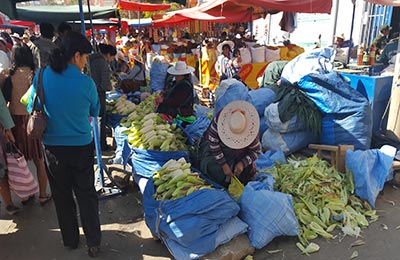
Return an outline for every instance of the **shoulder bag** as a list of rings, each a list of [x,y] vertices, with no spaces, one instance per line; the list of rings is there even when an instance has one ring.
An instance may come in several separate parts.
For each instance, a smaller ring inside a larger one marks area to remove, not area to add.
[[[44,132],[46,128],[46,116],[44,110],[44,106],[45,102],[42,82],[43,72],[45,68],[41,68],[39,74],[38,83],[36,88],[36,92],[34,94],[34,99],[30,116],[27,125],[27,134],[29,138],[36,139],[41,139]],[[38,98],[40,99],[40,103],[38,103]]]

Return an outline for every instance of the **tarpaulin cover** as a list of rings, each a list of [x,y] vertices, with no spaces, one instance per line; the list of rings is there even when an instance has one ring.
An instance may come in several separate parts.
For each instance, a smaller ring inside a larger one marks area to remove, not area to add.
[[[150,177],[153,173],[161,168],[165,163],[171,159],[177,160],[181,158],[185,158],[189,162],[189,151],[166,151],[144,150],[136,148],[132,148],[132,165],[133,165],[132,169],[133,173],[146,177]]]
[[[123,10],[137,11],[146,12],[151,12],[165,10],[169,9],[172,6],[169,4],[155,4],[145,3],[133,2],[129,1],[119,0],[118,3],[119,8]]]
[[[152,181],[148,181],[143,196],[143,205],[146,224],[153,234],[161,238],[168,238],[174,241],[194,254],[200,256],[212,252],[218,245],[216,244],[217,232],[223,224],[239,213],[239,205],[230,197],[226,191],[218,189],[203,189],[192,193],[185,197],[171,201],[169,200],[159,201],[152,198],[155,191],[154,185]]]
[[[227,79],[223,80],[217,88],[215,93],[216,99],[214,107],[214,116],[227,105],[233,101],[243,100],[244,101],[251,102],[251,96],[250,98],[248,87],[241,82],[237,80],[233,79]]]
[[[54,24],[58,24],[65,21],[71,21],[79,19],[79,5],[65,5],[61,7],[56,5],[51,5],[45,6],[41,5],[41,6],[22,6],[16,8],[17,16],[18,20],[32,21],[36,23],[49,22]],[[107,7],[91,6],[91,12],[89,16],[88,6],[83,6],[84,15],[84,19],[89,19],[91,15],[91,19],[99,19],[116,17],[116,9],[111,7]]]
[[[205,13],[196,10],[196,11],[181,13],[177,13],[166,16],[165,17],[161,19],[153,20],[153,23],[155,27],[170,25],[177,23],[186,22],[194,20],[207,21],[219,22],[223,21],[226,17],[219,16],[215,16]],[[239,17],[241,18],[244,16],[242,15]]]
[[[378,149],[370,149],[372,150],[360,151],[355,151],[347,150],[346,155],[346,168],[352,172],[354,177],[355,190],[356,194],[362,199],[367,199],[371,206],[375,208],[375,201],[380,191],[383,189],[385,181],[388,175],[393,162],[394,155],[391,156],[382,152]]]
[[[248,233],[251,245],[259,250],[264,247],[276,237],[284,235],[289,236],[296,236],[299,232],[299,225],[293,209],[292,195],[271,191],[266,189],[256,181],[251,181],[245,187],[242,195],[239,199],[238,202],[240,206],[240,211],[239,216],[244,222],[248,224],[250,228]]]
[[[351,87],[347,81],[342,76],[336,72],[322,75],[318,74],[311,74],[304,77],[299,81],[299,86],[314,103],[323,114],[320,141],[322,144],[333,145],[345,144],[354,145],[355,149],[369,149],[372,135],[372,111],[368,99],[359,92]]]

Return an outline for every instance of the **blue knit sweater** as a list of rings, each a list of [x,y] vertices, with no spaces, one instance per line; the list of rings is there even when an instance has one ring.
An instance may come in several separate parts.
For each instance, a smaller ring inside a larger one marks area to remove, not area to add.
[[[47,126],[43,136],[42,141],[45,145],[58,146],[82,146],[91,143],[93,139],[91,126],[89,120],[91,116],[97,117],[99,114],[100,106],[97,92],[95,84],[93,80],[81,72],[76,65],[69,64],[67,69],[60,74],[56,73],[48,66],[43,73],[43,86],[45,102],[45,110],[47,118]],[[39,69],[35,76],[32,91],[36,91],[36,86],[38,79]],[[33,95],[31,95],[27,109],[31,112],[33,100]]]

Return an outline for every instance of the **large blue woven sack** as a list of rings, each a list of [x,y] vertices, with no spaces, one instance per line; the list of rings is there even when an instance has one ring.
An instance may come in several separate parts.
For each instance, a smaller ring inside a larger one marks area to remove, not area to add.
[[[311,74],[303,77],[299,82],[299,86],[305,93],[315,104],[323,114],[322,123],[322,127],[320,143],[330,145],[338,145],[343,144],[354,145],[355,149],[360,149],[362,150],[369,149],[372,135],[372,111],[368,99],[356,90],[352,88],[349,84],[341,75],[336,72],[332,72],[324,75],[316,74]]]
[[[262,88],[258,89],[249,91],[250,99],[251,97],[250,101],[256,109],[260,117],[264,116],[264,111],[266,107],[273,103],[274,100],[276,95],[274,91],[272,89],[268,88]]]
[[[276,161],[282,162],[283,163],[287,163],[285,155],[282,150],[278,149],[279,150],[269,150],[264,153],[261,153],[257,159],[255,161],[256,168],[259,172],[265,168],[272,168],[274,165]]]
[[[233,101],[237,101],[240,100],[244,101],[251,102],[251,96],[250,98],[248,87],[246,86],[241,82],[237,80],[231,79],[227,79],[229,80],[224,80],[225,82],[229,82],[229,85],[227,85],[225,90],[220,95],[216,95],[216,99],[214,107],[214,112],[213,116],[214,116],[227,105]],[[220,88],[220,86],[216,88]],[[223,85],[222,82],[221,85]],[[217,94],[217,89],[216,92]]]
[[[356,151],[347,150],[346,155],[346,168],[352,172],[354,177],[355,191],[356,195],[362,199],[366,199],[372,207],[375,207],[375,201],[380,191],[383,189],[385,181],[390,171],[394,157],[386,154],[377,149],[370,149],[372,150]]]
[[[171,159],[177,160],[181,158],[185,158],[189,162],[189,151],[175,151],[167,152],[163,151],[145,150],[140,149],[136,148],[132,148],[132,168],[133,174],[137,174],[146,177],[150,177],[153,173],[161,168],[165,163]]]
[[[127,134],[124,133],[128,128],[121,126],[117,126],[114,130],[114,138],[116,146],[115,152],[115,156],[112,160],[112,163],[115,164],[124,164],[123,157],[124,157],[123,153],[124,149],[124,144],[127,139]]]
[[[228,242],[237,236],[246,232],[247,232],[248,225],[242,221],[238,217],[234,217],[229,220],[221,225],[219,229],[216,232],[216,237],[215,248],[220,245],[224,244]],[[202,257],[206,253],[200,252],[193,252],[192,249],[198,247],[198,246],[191,245],[189,248],[181,245],[175,241],[167,237],[162,239],[163,241],[175,259],[180,260],[185,260],[198,259]]]
[[[261,140],[262,148],[266,150],[282,150],[286,156],[287,155],[293,153],[299,150],[308,146],[308,144],[317,142],[318,136],[311,132],[306,130],[286,133],[282,133],[276,132],[268,128],[263,135]]]
[[[284,235],[289,236],[296,236],[299,232],[299,226],[293,208],[292,195],[267,190],[263,188],[264,186],[256,182],[249,182],[245,187],[243,192],[238,201],[240,208],[239,216],[243,221],[249,225],[249,231],[248,233],[251,245],[259,250],[264,247],[276,237]]]
[[[168,238],[175,241],[184,247],[188,248],[193,254],[202,255],[211,252],[215,249],[217,233],[222,224],[238,214],[239,210],[238,204],[230,197],[226,191],[218,189],[205,189],[194,192],[185,197],[171,201],[169,200],[159,201],[152,198],[155,191],[154,185],[152,181],[148,181],[143,196],[143,205],[146,224],[153,234],[161,238]]]
[[[165,86],[165,82],[167,74],[168,64],[166,64],[158,62],[154,62],[151,66],[150,73],[150,80],[149,85],[153,93],[159,91],[163,90]]]

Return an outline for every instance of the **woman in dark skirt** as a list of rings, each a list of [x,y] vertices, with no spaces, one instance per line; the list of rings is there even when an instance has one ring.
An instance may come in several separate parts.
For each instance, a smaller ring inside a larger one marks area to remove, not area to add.
[[[36,168],[39,186],[39,201],[42,206],[49,202],[52,197],[46,193],[48,180],[46,175],[43,152],[41,142],[41,140],[35,140],[28,138],[26,128],[29,117],[26,106],[20,103],[20,99],[29,88],[31,84],[34,73],[34,59],[31,51],[29,47],[25,45],[14,47],[14,56],[13,65],[10,71],[12,85],[11,92],[11,97],[9,105],[9,109],[16,127],[12,128],[17,148],[24,154],[26,160],[33,160]],[[28,199],[31,200],[33,196]]]

